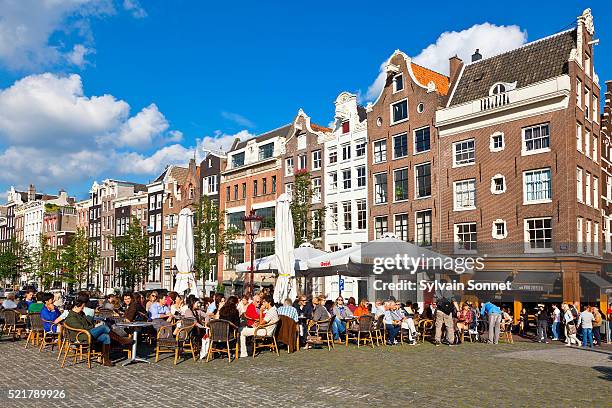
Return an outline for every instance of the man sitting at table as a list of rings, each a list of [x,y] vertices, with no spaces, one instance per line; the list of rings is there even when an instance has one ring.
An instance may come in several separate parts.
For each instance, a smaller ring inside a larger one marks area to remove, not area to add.
[[[4,300],[0,306],[5,310],[12,310],[17,309],[18,304],[15,301],[15,294],[13,293],[8,293],[6,296],[6,300]]]
[[[286,298],[284,302],[283,306],[279,307],[277,311],[279,315],[283,315],[288,317],[295,321],[296,323],[299,321],[297,309],[293,306],[293,303],[290,298]]]
[[[343,298],[340,295],[337,299],[333,309],[334,319],[332,325],[332,330],[335,343],[342,343],[340,340],[340,334],[346,333],[346,323],[347,319],[353,318],[353,314],[349,308],[346,305],[345,307]]]
[[[248,327],[252,327],[254,323],[258,322],[260,318],[260,310],[261,299],[260,295],[254,295],[251,303],[247,307],[245,314],[246,321]]]
[[[384,304],[385,309],[383,321],[387,332],[387,345],[392,345],[399,344],[395,338],[400,331],[402,320],[405,318],[398,312],[399,308],[397,304],[393,301],[389,301]]]
[[[125,311],[124,316],[128,322],[140,321],[147,321],[147,313],[144,307],[141,303],[134,301],[134,297],[132,293],[127,292],[123,295],[123,299],[125,307]]]
[[[156,303],[152,304],[149,310],[149,314],[151,319],[153,323],[153,327],[157,330],[162,326],[171,324],[170,321],[172,318],[169,307],[166,304],[165,298],[160,297]]]
[[[27,289],[25,293],[24,297],[18,304],[17,309],[24,311],[24,313],[28,311],[31,304],[35,302],[34,300],[34,296],[35,292],[33,289]]]
[[[42,297],[46,294],[42,292],[38,292],[34,297],[35,301],[29,305],[28,310],[27,308],[28,313],[39,313],[43,310],[44,305]]]
[[[279,320],[277,309],[274,305],[272,297],[269,295],[261,297],[262,306],[260,312],[263,316],[259,322],[254,322],[252,326],[243,328],[240,334],[240,358],[248,357],[246,342],[247,338],[256,334],[260,336],[266,335],[267,336],[272,336],[276,327],[276,324]]]
[[[59,310],[54,304],[54,295],[50,293],[44,293],[42,297],[43,302],[44,306],[40,313],[40,317],[44,320],[43,324],[45,332],[50,332],[57,333],[59,330],[59,326],[52,323],[62,314]]]

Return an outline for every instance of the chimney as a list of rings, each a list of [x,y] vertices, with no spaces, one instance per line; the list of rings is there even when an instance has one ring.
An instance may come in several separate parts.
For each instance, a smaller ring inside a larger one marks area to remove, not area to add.
[[[476,49],[475,53],[472,56],[471,61],[474,62],[475,62],[482,59],[482,55],[479,53],[479,49]]]
[[[451,83],[456,76],[457,76],[463,65],[463,61],[456,55],[450,58],[449,59],[449,67],[450,65],[449,73],[449,77],[451,81]]]
[[[35,200],[36,190],[34,185],[32,184],[30,184],[28,190],[28,201],[33,201]]]

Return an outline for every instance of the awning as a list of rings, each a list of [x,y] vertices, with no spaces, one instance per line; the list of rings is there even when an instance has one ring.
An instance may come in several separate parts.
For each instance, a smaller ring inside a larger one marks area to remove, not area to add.
[[[603,278],[595,273],[589,273],[581,272],[580,275],[591,282],[597,286],[606,293],[612,293],[612,283]]]
[[[234,281],[229,280],[225,280],[221,282],[223,286],[244,286],[246,282],[238,280]],[[254,283],[254,287],[272,287],[274,283],[270,282],[263,282],[255,281]]]
[[[470,279],[474,280],[475,283],[482,283],[480,282],[489,283],[503,283],[511,280],[511,272],[507,271],[477,271]]]
[[[539,292],[552,292],[556,280],[560,278],[560,273],[554,272],[519,272],[512,282],[512,290],[518,291]]]

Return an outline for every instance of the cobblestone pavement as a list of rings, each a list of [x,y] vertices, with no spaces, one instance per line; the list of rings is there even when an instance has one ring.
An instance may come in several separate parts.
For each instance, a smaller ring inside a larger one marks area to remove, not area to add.
[[[279,357],[266,351],[255,358],[242,359],[228,364],[226,359],[218,359],[209,363],[186,360],[173,367],[170,353],[158,363],[106,368],[95,363],[89,371],[83,363],[60,369],[56,352],[39,352],[34,349],[24,350],[24,341],[14,342],[0,340],[0,407],[132,407],[137,405],[175,407],[203,406],[208,407],[299,407],[426,406],[492,407],[516,406],[563,407],[611,406],[612,360],[609,353],[582,358],[587,351],[525,342],[498,345],[470,344],[454,347],[425,345],[375,348],[338,346],[330,352],[325,349],[303,351],[290,355],[282,351]],[[7,400],[7,389],[64,389],[67,397],[63,400],[45,401]]]

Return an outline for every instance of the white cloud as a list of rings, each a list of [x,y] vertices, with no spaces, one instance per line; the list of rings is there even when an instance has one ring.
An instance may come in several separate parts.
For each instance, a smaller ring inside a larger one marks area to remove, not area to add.
[[[222,117],[231,121],[241,126],[251,128],[255,127],[255,125],[252,121],[245,117],[239,114],[225,111],[224,111],[220,113]]]
[[[109,16],[116,12],[114,2],[120,0],[0,0],[0,63],[6,67],[13,70],[38,71],[50,66],[71,64],[81,67],[86,63],[86,56],[93,53],[93,36],[89,27],[90,18]],[[146,17],[146,13],[136,0],[125,0],[122,7],[138,18]],[[73,46],[69,44],[77,38],[77,44]]]
[[[118,169],[121,173],[132,174],[156,174],[161,172],[166,165],[177,164],[185,164],[189,159],[193,157],[195,147],[191,148],[187,148],[179,144],[175,144],[163,147],[149,156],[144,155],[133,152],[122,154],[117,157]]]
[[[234,134],[227,134],[217,129],[212,136],[205,136],[199,140],[199,145],[200,149],[206,150],[219,151],[228,151],[231,147],[233,143],[236,139],[240,139],[242,141],[249,139],[255,136],[247,130],[242,130]]]
[[[112,136],[113,142],[119,146],[128,146],[137,148],[148,147],[152,142],[154,138],[160,135],[168,129],[169,125],[164,115],[160,112],[155,104],[152,104],[143,109],[136,115],[128,119],[120,128],[117,137]],[[176,138],[176,133],[170,137]]]
[[[482,23],[458,32],[457,31],[445,32],[440,35],[434,44],[431,44],[422,50],[413,60],[417,64],[447,75],[449,70],[449,58],[455,55],[459,56],[468,65],[471,61],[471,56],[477,48],[485,58],[519,47],[527,41],[527,32],[522,30],[517,25],[499,26],[488,23]],[[373,101],[379,96],[385,83],[386,77],[384,69],[388,61],[387,59],[380,65],[379,74],[363,96],[359,92],[359,98],[361,103]]]

